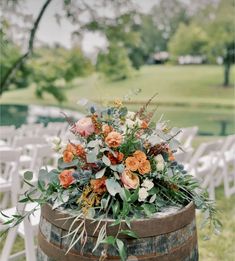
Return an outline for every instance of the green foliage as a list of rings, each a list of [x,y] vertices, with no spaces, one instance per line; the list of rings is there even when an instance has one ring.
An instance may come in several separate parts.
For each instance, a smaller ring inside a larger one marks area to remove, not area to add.
[[[190,25],[180,24],[177,31],[176,32],[172,38],[169,43],[169,50],[171,54],[172,55],[176,57],[182,55],[202,55],[205,53],[205,49],[208,43],[208,38],[206,32],[200,27],[195,24],[191,23]]]
[[[45,92],[49,93],[53,96],[60,102],[67,100],[63,90],[63,89],[67,87],[74,78],[87,75],[92,72],[92,66],[90,61],[81,52],[80,48],[76,47],[70,50],[67,50],[61,47],[56,47],[54,48],[42,48],[37,51],[34,56],[30,63],[31,68],[33,68],[33,73],[31,79],[37,86],[36,93],[38,97],[43,98],[43,93]]]
[[[124,47],[114,44],[112,44],[108,49],[108,53],[101,53],[98,55],[97,64],[97,70],[103,73],[106,77],[112,81],[117,81],[126,79],[130,77],[131,73],[131,64],[126,50]]]

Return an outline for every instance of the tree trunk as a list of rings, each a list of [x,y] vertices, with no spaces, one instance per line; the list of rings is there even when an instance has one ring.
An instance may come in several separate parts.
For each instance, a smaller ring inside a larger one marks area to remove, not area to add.
[[[18,70],[25,61],[32,55],[33,51],[35,35],[42,17],[46,10],[48,6],[52,0],[46,0],[39,13],[36,20],[35,21],[31,30],[28,45],[28,49],[25,54],[22,55],[9,69],[6,73],[1,82],[0,91],[0,96],[1,96],[3,92],[7,90],[10,84],[12,79],[15,75]]]
[[[224,87],[228,87],[229,85],[230,69],[231,65],[229,60],[228,60],[224,62],[224,81],[223,85]]]

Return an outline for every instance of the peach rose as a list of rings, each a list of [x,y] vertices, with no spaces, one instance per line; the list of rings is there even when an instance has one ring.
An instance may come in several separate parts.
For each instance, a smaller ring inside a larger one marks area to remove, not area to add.
[[[142,174],[146,174],[150,172],[151,170],[151,166],[149,161],[147,160],[145,161],[140,163],[139,167],[138,168],[139,173]]]
[[[74,171],[74,169],[68,169],[70,170],[65,170],[60,173],[59,176],[60,185],[65,188],[68,188],[75,180],[73,176],[72,175]]]
[[[139,165],[139,161],[134,157],[129,157],[125,160],[126,166],[126,167],[128,170],[135,171],[138,169]]]
[[[72,162],[72,161],[74,157],[73,153],[71,151],[65,150],[63,153],[63,161],[67,163]]]
[[[129,170],[125,169],[121,176],[121,180],[123,184],[126,189],[136,189],[139,185],[139,179],[138,175],[135,174]]]
[[[121,163],[124,157],[124,154],[120,152],[117,152],[116,150],[115,155],[114,157],[113,153],[109,152],[108,152],[107,156],[111,162],[112,165],[115,165]]]
[[[91,118],[87,117],[83,118],[76,122],[75,127],[74,126],[73,130],[81,135],[81,136],[86,137],[87,137],[95,132],[95,128]]]
[[[110,132],[107,136],[105,140],[105,143],[110,147],[116,148],[117,147],[121,144],[122,140],[122,135],[119,133],[115,131],[111,131],[113,132]]]
[[[97,193],[98,194],[102,194],[106,192],[107,191],[106,187],[105,182],[107,178],[103,176],[102,178],[98,179],[93,179],[90,181],[91,187],[92,185],[93,192]]]
[[[146,161],[147,157],[145,153],[139,150],[135,151],[136,152],[132,155],[140,162],[142,162]]]
[[[106,137],[111,131],[112,133],[113,129],[113,128],[107,124],[106,124],[102,126],[102,131]]]

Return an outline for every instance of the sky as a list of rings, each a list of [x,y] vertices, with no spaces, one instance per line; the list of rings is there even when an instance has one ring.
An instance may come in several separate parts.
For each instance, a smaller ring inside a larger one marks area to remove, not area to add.
[[[40,24],[37,34],[37,39],[48,44],[52,45],[55,43],[59,43],[67,48],[71,48],[71,33],[76,28],[66,19],[61,20],[60,26],[56,21],[55,16],[56,13],[62,14],[62,0],[53,0],[48,7]],[[83,50],[88,53],[92,53],[97,48],[103,47],[105,44],[105,40],[97,34],[87,33],[83,40],[82,45]],[[44,2],[43,0],[26,0],[24,5],[22,11],[33,14],[35,18],[40,9]],[[147,12],[152,6],[158,2],[158,0],[135,0],[137,4],[141,7],[141,9]]]

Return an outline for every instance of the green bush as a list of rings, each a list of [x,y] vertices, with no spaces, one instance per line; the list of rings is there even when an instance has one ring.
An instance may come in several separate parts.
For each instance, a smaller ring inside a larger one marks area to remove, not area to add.
[[[131,63],[128,57],[127,51],[124,47],[116,45],[117,44],[111,44],[109,48],[107,53],[101,53],[98,55],[97,62],[97,70],[103,73],[106,77],[112,81],[117,81],[127,79],[131,74]]]

